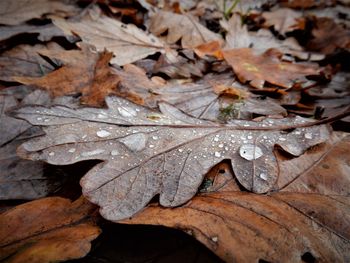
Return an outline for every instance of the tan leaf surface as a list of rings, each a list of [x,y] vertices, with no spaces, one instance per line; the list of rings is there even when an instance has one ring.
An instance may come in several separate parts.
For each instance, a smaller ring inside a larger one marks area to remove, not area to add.
[[[166,37],[166,42],[169,44],[173,44],[181,39],[181,44],[183,48],[194,48],[205,43],[213,41],[217,41],[222,42],[221,36],[209,30],[198,22],[195,18],[188,14],[177,14],[169,12],[164,11],[160,11],[151,17],[150,31],[154,34],[158,36],[168,30],[168,33]]]
[[[71,94],[82,93],[81,102],[91,106],[99,106],[103,105],[105,96],[109,94],[114,94],[114,91],[117,87],[119,80],[118,76],[112,73],[112,68],[108,67],[108,63],[112,57],[112,53],[105,52],[99,53],[91,51],[89,46],[82,45],[82,50],[77,50],[63,51],[59,52],[50,50],[48,51],[41,51],[41,54],[50,57],[55,58],[63,62],[64,65],[58,69],[40,78],[22,77],[14,77],[13,79],[19,82],[29,85],[35,85],[45,89],[54,96],[70,95]]]
[[[249,82],[252,86],[260,89],[264,87],[265,82],[285,88],[291,88],[296,84],[307,82],[306,76],[311,75],[319,75],[320,72],[317,66],[312,64],[300,64],[283,62],[278,58],[278,54],[269,50],[260,55],[255,55],[250,48],[242,48],[240,49],[234,49],[223,52],[225,60],[230,64],[237,75],[240,81],[244,83]]]
[[[103,51],[106,49],[113,52],[114,56],[111,62],[120,65],[124,65],[138,60],[160,51],[164,51],[164,44],[156,37],[138,28],[132,24],[125,24],[101,14],[100,10],[96,8],[89,10],[88,14],[78,21],[72,21],[54,17],[53,21],[56,26],[60,28],[68,35],[76,34],[86,43],[95,46],[98,51]]]
[[[75,14],[79,12],[79,8],[75,6],[67,4],[63,1],[55,0],[2,0],[0,3],[0,24],[13,25],[17,25],[34,18],[41,18],[45,14],[54,14],[52,13],[67,15],[71,15]]]
[[[6,259],[10,262],[53,262],[69,260],[85,256],[89,251],[91,246],[90,242],[99,235],[100,229],[96,226],[91,217],[97,209],[83,198],[81,198],[72,203],[70,200],[58,197],[51,197],[34,201],[17,206],[1,214],[0,215],[0,259]]]

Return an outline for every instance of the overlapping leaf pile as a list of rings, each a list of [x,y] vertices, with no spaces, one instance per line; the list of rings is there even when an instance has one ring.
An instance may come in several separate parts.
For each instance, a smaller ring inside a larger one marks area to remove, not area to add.
[[[61,195],[33,201],[12,207],[5,203],[0,218],[0,259],[12,262],[41,262],[62,261],[85,256],[90,249],[90,241],[99,236],[99,217],[92,202],[100,207],[99,214],[109,221],[133,224],[156,224],[178,228],[192,235],[225,261],[290,261],[348,262],[350,249],[349,154],[349,137],[343,132],[333,133],[331,124],[338,129],[348,131],[350,97],[349,76],[349,62],[350,35],[349,26],[350,8],[345,1],[167,1],[128,1],[59,1],[55,0],[17,1],[3,0],[0,4],[0,103],[1,107],[0,124],[0,199],[5,200],[32,200],[51,195]],[[84,197],[72,202],[64,198],[80,196],[80,191],[70,193],[64,182],[71,175],[49,174],[43,162],[51,164],[49,171],[63,165],[78,163],[87,170],[86,160],[101,161],[82,177],[80,183]]]

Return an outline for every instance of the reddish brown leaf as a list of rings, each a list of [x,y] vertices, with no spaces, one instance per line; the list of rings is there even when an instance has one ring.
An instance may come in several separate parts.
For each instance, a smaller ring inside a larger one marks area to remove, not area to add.
[[[82,93],[82,97],[81,102],[91,106],[100,106],[104,104],[104,99],[106,95],[115,93],[115,90],[119,81],[119,77],[112,73],[112,68],[108,67],[108,63],[112,57],[112,53],[107,52],[99,53],[91,51],[89,46],[82,45],[82,50],[61,51],[61,52],[52,51],[40,52],[44,55],[62,60],[64,65],[60,68],[40,78],[22,77],[15,77],[12,79],[25,84],[35,85],[45,89],[50,92],[53,96],[58,96]]]
[[[34,201],[17,206],[1,214],[0,215],[0,259],[7,259],[11,262],[45,262],[62,261],[82,257],[86,255],[90,249],[90,242],[99,235],[100,230],[95,224],[91,216],[96,210],[95,206],[89,203],[83,197],[73,202],[67,199],[56,197],[51,197]]]
[[[303,64],[289,63],[280,61],[278,51],[277,53],[272,50],[269,50],[261,55],[257,55],[249,48],[242,48],[240,49],[234,49],[223,52],[224,58],[232,67],[241,82],[249,82],[252,86],[260,89],[264,87],[264,83],[266,82],[285,88],[291,88],[297,83],[302,83],[307,82],[306,76],[311,75],[319,75],[320,72],[317,66],[312,64]]]
[[[350,30],[341,25],[334,22],[333,19],[324,17],[320,18],[314,17],[312,19],[315,25],[313,31],[312,29],[312,34],[314,38],[309,41],[307,45],[308,49],[321,52],[325,54],[329,54],[333,53],[336,49],[340,48],[345,49],[350,49]]]
[[[344,262],[349,261],[349,215],[350,209],[348,197],[337,198],[319,195],[308,195],[296,193],[280,193],[270,196],[253,194],[241,192],[219,192],[197,196],[184,206],[172,209],[155,206],[150,206],[133,218],[122,222],[132,224],[144,224],[163,225],[180,229],[192,235],[219,256],[226,262],[256,262],[260,260],[272,262],[300,262],[303,255],[308,252],[320,262],[329,262],[333,261]]]

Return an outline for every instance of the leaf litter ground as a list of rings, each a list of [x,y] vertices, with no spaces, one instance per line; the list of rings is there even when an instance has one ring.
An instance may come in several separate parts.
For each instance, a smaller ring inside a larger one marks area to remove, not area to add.
[[[118,223],[164,225],[180,229],[192,235],[225,261],[278,261],[282,259],[294,262],[309,260],[347,262],[349,246],[349,184],[348,135],[333,132],[331,126],[348,132],[350,94],[348,82],[350,36],[348,27],[349,7],[346,2],[318,1],[261,2],[247,1],[190,1],[161,4],[136,1],[121,4],[111,0],[95,4],[84,1],[70,4],[54,1],[1,1],[0,67],[1,91],[1,152],[0,196],[2,200],[35,199],[54,194],[64,197],[49,197],[15,206],[7,201],[2,205],[0,253],[3,259],[12,262],[62,261],[83,256],[90,250],[90,241],[98,236],[104,222],[89,201],[99,206],[102,217]],[[66,199],[81,194],[64,184],[67,176],[46,176],[42,161],[52,164],[53,168],[75,163],[87,171],[87,160],[102,160],[81,178],[83,197],[73,202]],[[68,217],[52,219],[49,214],[64,206],[60,214]],[[47,207],[47,214],[36,220],[38,212]],[[80,248],[76,250],[66,249],[64,243]],[[14,215],[26,221],[12,220]],[[12,229],[22,229],[18,235]]]

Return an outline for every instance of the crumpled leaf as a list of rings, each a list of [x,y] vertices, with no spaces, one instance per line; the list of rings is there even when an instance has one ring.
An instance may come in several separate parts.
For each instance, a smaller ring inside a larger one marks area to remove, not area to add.
[[[166,37],[166,42],[169,44],[173,44],[181,39],[181,44],[183,48],[194,48],[202,44],[213,41],[218,41],[222,42],[221,36],[209,30],[198,22],[196,19],[189,14],[177,14],[169,12],[163,11],[157,11],[151,18],[150,31],[154,34],[158,36],[168,30],[168,33]]]
[[[103,105],[105,96],[109,94],[114,94],[118,83],[120,80],[118,76],[112,73],[112,69],[108,64],[108,63],[112,57],[112,53],[106,52],[98,53],[92,51],[90,46],[82,45],[82,50],[58,51],[41,51],[41,54],[61,60],[64,65],[58,69],[39,78],[25,77],[13,77],[14,80],[29,85],[35,85],[45,89],[54,96],[61,96],[82,93],[81,102],[91,106],[99,106]]]
[[[95,224],[92,215],[96,211],[96,207],[89,203],[83,197],[73,202],[67,199],[58,197],[49,197],[20,205],[0,214],[0,261],[5,259],[9,262],[55,262],[68,260],[83,257],[89,252],[91,246],[90,242],[96,238],[100,233],[100,229]]]
[[[60,106],[48,109],[43,107],[24,107],[13,112],[19,118],[23,118],[33,124],[45,126],[46,136],[31,140],[21,146],[18,150],[20,156],[35,160],[41,160],[54,164],[68,164],[90,159],[105,160],[85,175],[81,182],[84,194],[87,198],[101,207],[100,214],[110,220],[117,220],[131,216],[144,207],[155,195],[160,194],[160,203],[164,206],[178,206],[188,201],[196,192],[206,172],[214,165],[225,159],[230,159],[237,177],[242,186],[251,191],[262,193],[270,191],[278,178],[278,166],[273,151],[275,145],[296,156],[301,154],[309,147],[327,140],[329,133],[327,126],[317,126],[306,128],[297,128],[291,132],[285,133],[279,130],[294,128],[299,125],[303,126],[308,121],[300,118],[275,120],[269,119],[259,122],[236,120],[225,126],[211,122],[193,118],[166,103],[160,103],[161,113],[154,112],[116,97],[107,97],[108,110],[85,108],[75,110]]]
[[[103,51],[106,49],[113,52],[114,56],[110,63],[121,65],[131,63],[155,53],[164,50],[164,44],[156,37],[151,34],[149,34],[132,24],[125,24],[113,19],[100,14],[100,10],[96,7],[90,10],[80,21],[76,21],[64,20],[53,16],[53,23],[68,35],[76,34],[86,43],[95,46],[98,51]]]
[[[275,193],[270,196],[231,191],[233,192],[219,192],[206,194],[195,197],[189,203],[177,208],[163,208],[156,206],[150,206],[129,220],[121,221],[130,224],[151,224],[179,228],[192,235],[204,244],[226,262],[257,262],[261,260],[268,262],[301,262],[310,257],[318,262],[346,262],[350,260],[348,252],[350,248],[349,243],[349,213],[350,215],[349,197],[341,196],[331,196],[316,194],[292,193]]]
[[[58,14],[60,13],[64,15],[73,15],[79,12],[79,8],[73,5],[70,5],[62,1],[54,0],[18,0],[14,1],[10,0],[2,0],[0,3],[0,24],[13,25],[17,25],[34,18],[41,18],[45,14],[50,14],[54,13]]]
[[[238,49],[234,49],[223,52],[224,58],[232,67],[240,81],[244,83],[249,82],[252,86],[260,89],[263,88],[265,82],[285,88],[290,88],[299,83],[303,83],[307,82],[306,76],[311,75],[319,75],[320,71],[316,65],[312,64],[301,64],[281,62],[276,53],[271,50],[269,50],[260,55],[254,54],[252,50],[248,48],[242,48]]]
[[[20,45],[1,54],[0,57],[0,79],[6,81],[16,81],[13,77],[17,76],[40,77],[54,70],[54,66],[41,57],[39,54],[45,54],[45,52],[55,52],[59,53],[64,52],[62,48],[58,45],[54,43],[49,43],[47,46],[39,44],[33,46],[27,45]]]

